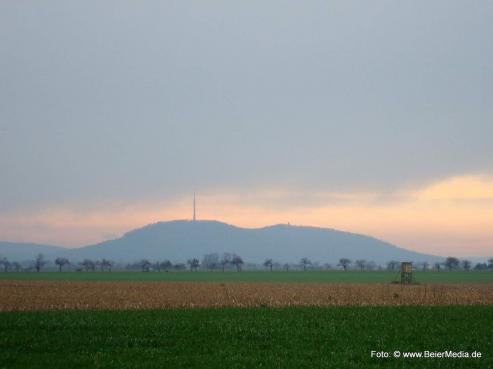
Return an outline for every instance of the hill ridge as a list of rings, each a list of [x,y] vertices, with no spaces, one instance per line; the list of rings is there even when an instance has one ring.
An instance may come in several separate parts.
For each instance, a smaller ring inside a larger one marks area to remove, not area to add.
[[[433,261],[443,258],[438,256],[420,253],[402,248],[393,244],[368,235],[315,226],[295,225],[281,223],[257,228],[245,228],[215,220],[189,220],[188,219],[155,222],[126,232],[121,237],[73,249],[64,249],[60,247],[43,245],[39,248],[32,244],[29,250],[20,245],[16,251],[20,252],[24,249],[25,259],[32,258],[43,249],[47,257],[58,256],[65,256],[75,260],[87,258],[108,258],[122,262],[136,261],[144,258],[156,260],[165,259],[176,261],[184,261],[192,257],[202,258],[204,254],[215,252],[233,252],[241,255],[246,262],[262,262],[268,257],[280,262],[297,262],[304,256],[321,263],[336,263],[342,257],[353,259],[365,259],[382,265],[390,260]],[[7,253],[0,242],[0,254],[10,258],[9,253],[12,253],[12,243]]]

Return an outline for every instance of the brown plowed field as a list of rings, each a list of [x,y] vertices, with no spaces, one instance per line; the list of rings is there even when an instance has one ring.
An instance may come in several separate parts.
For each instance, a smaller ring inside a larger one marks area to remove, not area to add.
[[[0,311],[90,309],[140,309],[196,307],[232,307],[305,305],[318,306],[355,305],[493,305],[493,284],[457,285],[439,285],[435,284],[406,286],[386,284],[284,283],[205,283],[183,282],[94,282],[40,281],[5,281],[0,281]]]

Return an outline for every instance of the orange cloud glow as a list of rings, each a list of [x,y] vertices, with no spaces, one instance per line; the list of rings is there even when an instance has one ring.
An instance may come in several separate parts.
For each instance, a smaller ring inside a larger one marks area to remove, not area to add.
[[[462,176],[443,180],[421,188],[398,191],[389,195],[372,192],[328,193],[302,193],[298,191],[278,190],[257,190],[247,194],[230,191],[198,194],[198,219],[214,219],[245,227],[258,227],[281,223],[327,227],[354,232],[368,234],[413,250],[441,255],[464,255],[493,256],[493,178],[480,176]],[[119,236],[131,229],[159,221],[191,218],[191,198],[179,198],[169,202],[148,202],[126,205],[105,205],[103,209],[97,208],[85,209],[75,206],[62,206],[36,211],[22,212],[0,216],[0,239],[76,246],[94,243]]]

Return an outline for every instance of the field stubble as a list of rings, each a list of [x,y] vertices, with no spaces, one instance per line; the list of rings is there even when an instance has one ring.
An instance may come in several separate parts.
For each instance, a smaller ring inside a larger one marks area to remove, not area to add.
[[[493,305],[493,284],[434,284],[406,286],[387,284],[309,283],[207,283],[185,282],[111,282],[23,281],[5,280],[0,282],[0,311],[58,310],[73,309],[142,309],[208,307],[247,307],[266,306],[270,307],[291,306],[340,306],[345,305],[364,306],[435,305]]]

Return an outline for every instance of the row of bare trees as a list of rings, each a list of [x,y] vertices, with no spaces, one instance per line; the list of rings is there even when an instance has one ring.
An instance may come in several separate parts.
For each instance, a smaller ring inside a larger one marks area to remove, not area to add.
[[[370,270],[376,269],[377,265],[372,261],[368,261],[361,259],[354,261],[354,264],[358,269],[363,270],[365,269]],[[303,257],[296,266],[302,268],[306,271],[309,267],[320,268],[320,267],[317,263],[313,263],[309,258]],[[336,266],[342,267],[345,271],[348,270],[353,263],[350,259],[346,258],[341,258]],[[275,263],[270,257],[264,261],[263,266],[267,268],[272,271],[274,267],[280,267],[280,263]],[[325,269],[332,269],[332,265],[327,263],[326,263],[321,266]],[[284,264],[282,269],[289,270],[290,264]]]
[[[154,263],[147,259],[143,259],[138,263],[142,272],[148,272],[152,270],[156,270],[159,272],[163,270],[167,272],[172,269],[177,270],[182,270],[188,267],[190,271],[196,271],[200,268],[208,270],[222,269],[224,271],[230,267],[234,267],[237,271],[241,271],[244,264],[242,257],[233,253],[225,253],[221,256],[217,253],[205,254],[201,262],[198,258],[191,258],[187,260],[186,264],[180,263],[173,264],[170,260],[159,261]],[[127,268],[132,269],[136,264],[128,264]]]
[[[152,262],[147,259],[142,259],[139,263],[127,264],[126,269],[139,269],[145,272],[153,270],[161,271],[178,270],[183,270],[189,268],[190,271],[196,271],[200,268],[207,270],[215,270],[219,269],[223,271],[229,268],[234,268],[238,271],[241,271],[244,264],[242,257],[234,253],[224,253],[221,255],[217,253],[205,254],[201,262],[198,258],[189,258],[186,263],[177,263],[173,264],[170,260]],[[450,270],[482,270],[493,269],[493,258],[491,258],[485,263],[479,263],[472,267],[471,261],[467,260],[463,260],[453,257],[448,257],[442,262],[436,262],[433,265],[427,262],[417,263],[415,265],[416,270],[434,270],[439,271],[443,269]],[[113,261],[104,258],[100,260],[85,259],[81,262],[74,264],[77,271],[94,271],[98,270],[111,272],[115,264]],[[337,266],[346,271],[351,268],[361,270],[374,270],[378,266],[373,262],[362,259],[358,259],[354,261],[348,258],[340,258]],[[11,262],[5,257],[0,257],[0,270],[6,271],[22,271],[22,266],[18,261]],[[281,267],[287,271],[292,266],[297,267],[301,267],[306,271],[309,267],[320,268],[317,263],[313,263],[309,258],[303,257],[298,264],[285,264]],[[39,254],[29,268],[40,272],[48,262],[42,254]],[[57,257],[54,262],[60,272],[68,266],[72,265],[70,261],[64,257]],[[275,268],[279,268],[282,266],[269,258],[263,262],[263,266],[267,268],[271,271]],[[399,270],[400,261],[392,260],[387,263],[387,270],[394,271]],[[322,266],[327,269],[333,268],[329,263]]]
[[[195,271],[200,268],[212,271],[219,269],[223,271],[229,267],[235,267],[239,272],[244,263],[242,258],[237,254],[224,253],[222,256],[217,253],[205,254],[201,262],[196,258],[188,259],[187,264],[190,271]],[[358,259],[354,261],[348,258],[341,258],[337,265],[346,271],[352,267],[361,271],[366,270],[373,270],[377,268],[376,263],[362,259]],[[152,269],[157,271],[174,269],[178,270],[186,268],[185,264],[173,264],[168,260],[153,263],[144,258],[140,263],[142,271],[149,271]],[[472,264],[466,260],[460,261],[454,258],[447,258],[443,263],[435,263],[435,269],[439,270],[443,264],[450,270],[457,269],[461,266],[465,270],[469,270]],[[299,260],[299,264],[293,266],[302,267],[305,271],[309,268],[318,264],[313,264],[309,258],[305,257]],[[272,271],[274,267],[280,268],[280,264],[273,261],[273,259],[269,258],[263,262],[263,266]],[[399,269],[400,265],[400,261],[391,261],[387,263],[387,270],[395,271]],[[430,264],[425,262],[421,267],[424,270],[428,270]],[[493,259],[489,259],[489,265],[485,268],[493,268]],[[283,270],[289,270],[291,264],[283,264]],[[333,267],[329,264],[323,264],[327,270]]]
[[[433,269],[439,271],[443,268],[450,270],[457,270],[461,269],[467,271],[472,270],[472,262],[468,260],[460,260],[454,257],[448,257],[442,262],[438,262],[433,265]],[[358,259],[353,262],[350,258],[340,258],[337,266],[341,267],[345,272],[352,267],[361,271],[366,270],[373,270],[377,268],[377,264],[375,262],[362,259]],[[479,263],[473,268],[477,270],[493,269],[493,258],[490,258],[487,263]],[[400,261],[392,260],[387,263],[387,270],[396,271],[400,269]],[[299,265],[305,270],[313,264],[308,258],[305,257],[300,260]],[[431,269],[431,264],[427,262],[417,263],[415,268],[423,271]],[[269,258],[264,261],[263,266],[270,269],[271,272],[274,266],[279,265]],[[330,264],[325,264],[325,267],[329,269],[331,268]],[[284,269],[288,269],[289,265],[285,263]]]
[[[278,267],[281,265],[280,264],[273,261],[273,259],[269,258],[263,262],[263,266],[267,268],[272,272],[274,267]],[[306,271],[308,267],[309,267],[313,264],[309,258],[303,257],[304,258],[300,259],[299,265]],[[291,265],[287,263],[283,265],[283,269],[285,270],[289,270],[290,266]]]
[[[444,269],[449,271],[456,270],[460,270],[469,271],[473,269],[478,270],[493,269],[493,258],[490,258],[487,263],[478,263],[473,267],[471,261],[466,259],[462,260],[455,257],[447,257],[444,261],[440,262],[436,262],[433,264],[426,262],[416,263],[416,269],[424,271],[431,270],[440,271]],[[387,269],[393,271],[399,270],[400,262],[394,260],[387,263]]]
[[[211,270],[220,269],[224,272],[228,267],[235,267],[237,271],[241,271],[244,264],[242,257],[234,253],[224,253],[220,255],[216,253],[205,254],[201,264],[204,269]]]
[[[81,262],[77,263],[79,267],[77,270],[94,271],[97,269],[104,271],[106,270],[111,271],[114,264],[114,262],[110,260],[104,258],[101,260],[94,260],[86,259]],[[0,257],[0,266],[6,271],[13,270],[17,271],[21,271],[22,267],[21,263],[15,262],[10,262],[4,257]],[[38,254],[35,259],[32,263],[29,269],[34,268],[36,272],[40,272],[48,263],[43,254]],[[67,258],[63,257],[58,257],[53,261],[60,273],[63,269],[63,268],[72,264]]]
[[[94,271],[98,268],[101,272],[106,270],[110,272],[111,272],[114,265],[114,262],[110,260],[104,258],[100,260],[85,259],[81,262],[77,264],[84,270],[87,271]]]
[[[471,270],[472,265],[471,261],[467,260],[459,260],[458,258],[454,257],[447,257],[445,261],[444,261],[442,265],[449,270],[462,269],[467,271]],[[440,270],[440,263],[436,263],[434,267],[438,270]],[[488,260],[488,262],[493,268],[493,258],[492,258]]]
[[[14,261],[10,262],[6,257],[1,257],[0,255],[0,267],[4,272],[13,271],[20,272],[23,268],[20,262]],[[39,272],[43,267],[46,263],[46,262],[43,255],[39,254],[36,258],[33,265],[32,266]]]
[[[144,272],[148,272],[152,270],[160,272],[163,271],[167,272],[171,270],[183,270],[188,268],[191,271],[196,271],[200,268],[209,270],[220,269],[224,270],[229,267],[234,266],[239,271],[240,271],[244,263],[243,259],[239,255],[235,254],[225,253],[221,256],[216,253],[207,254],[203,257],[202,262],[197,258],[189,258],[186,263],[173,263],[169,260],[151,262],[149,259],[143,259],[137,263],[126,264],[126,269],[134,269],[138,268]]]
[[[12,270],[17,271],[17,272],[21,270],[22,267],[20,263],[13,261],[15,262],[11,262],[5,257],[0,257],[0,268],[2,268],[4,272],[6,272]]]

